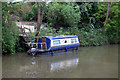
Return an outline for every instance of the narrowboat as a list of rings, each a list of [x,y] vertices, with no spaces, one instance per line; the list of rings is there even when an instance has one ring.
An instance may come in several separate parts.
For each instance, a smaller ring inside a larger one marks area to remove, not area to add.
[[[54,55],[54,50],[66,49],[65,50],[66,52],[68,48],[74,48],[78,49],[79,45],[80,45],[78,36],[72,35],[67,36],[69,35],[62,35],[60,36],[53,37],[51,36],[46,36],[38,39],[38,43],[36,47],[35,48],[31,48],[28,53],[34,55],[32,56],[36,55],[36,52],[51,52],[52,55]]]

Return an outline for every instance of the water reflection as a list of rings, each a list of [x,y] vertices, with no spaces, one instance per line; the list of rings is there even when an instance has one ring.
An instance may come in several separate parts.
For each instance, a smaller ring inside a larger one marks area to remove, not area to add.
[[[69,71],[76,68],[78,66],[79,62],[79,58],[78,54],[72,54],[68,53],[70,54],[63,54],[65,53],[54,56],[50,56],[30,57],[24,60],[26,61],[23,62],[19,61],[21,62],[16,61],[21,64],[22,65],[18,65],[16,68],[16,71],[14,72],[18,73],[18,75],[16,74],[18,76],[24,76],[26,78],[30,77],[31,78],[37,78],[41,76],[42,77],[50,74],[54,72],[55,73],[62,72],[67,70]],[[12,64],[10,64],[15,66],[17,64],[14,64],[15,61],[11,61]],[[11,71],[13,71],[13,68],[15,67],[11,67]],[[23,65],[20,63],[24,63]],[[10,73],[9,75],[11,75]],[[12,76],[14,76],[13,74]]]
[[[112,45],[114,46],[109,46],[91,47],[81,47],[78,51],[78,52],[75,51],[70,53],[66,53],[56,54],[53,56],[49,55],[45,56],[43,55],[36,57],[32,57],[28,55],[26,54],[28,53],[18,53],[14,55],[8,56],[3,56],[2,59],[2,77],[5,78],[114,78],[118,77],[118,46],[116,45]]]
[[[50,72],[63,69],[67,69],[69,67],[76,67],[78,65],[79,59],[80,58],[76,58],[74,59],[66,60],[52,63],[48,64],[50,65],[49,70]]]
[[[35,59],[35,57],[33,57],[32,60],[32,64],[36,64]]]
[[[38,65],[38,68],[41,68],[39,69],[43,71],[44,69],[44,72],[50,72],[59,71],[57,70],[61,71],[60,70],[72,68],[77,67],[77,66],[79,62],[79,57],[75,56],[68,56],[70,57],[65,56],[65,57],[59,59],[58,57],[58,59],[55,57],[52,58],[44,61],[38,60],[38,56],[37,58],[33,57],[32,60],[32,64],[34,65]]]

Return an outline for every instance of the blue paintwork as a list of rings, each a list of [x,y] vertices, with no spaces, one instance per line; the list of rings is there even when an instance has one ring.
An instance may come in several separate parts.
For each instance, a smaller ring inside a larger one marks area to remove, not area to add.
[[[42,38],[39,38],[38,43],[42,43]],[[41,49],[41,44],[38,44],[38,49]]]
[[[51,45],[51,40],[48,38],[46,38],[47,49],[49,49]]]
[[[80,45],[80,43],[79,43],[68,45],[59,46],[51,47],[51,40],[58,39],[71,38],[78,38],[78,36],[61,36],[53,37],[50,36],[46,37],[46,42],[47,50],[53,50],[65,48],[67,52],[67,48],[74,47],[76,47]],[[42,38],[39,38],[38,43],[41,43],[37,45],[39,46],[36,48],[41,49]],[[79,39],[78,40],[79,42]]]

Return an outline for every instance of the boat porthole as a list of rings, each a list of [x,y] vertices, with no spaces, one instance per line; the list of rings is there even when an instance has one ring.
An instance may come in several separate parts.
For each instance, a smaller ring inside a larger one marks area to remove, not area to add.
[[[67,43],[66,39],[65,42],[66,43]]]

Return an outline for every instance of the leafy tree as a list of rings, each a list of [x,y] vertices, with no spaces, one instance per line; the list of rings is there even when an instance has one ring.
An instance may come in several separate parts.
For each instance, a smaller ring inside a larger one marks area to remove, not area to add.
[[[109,42],[112,43],[118,43],[119,35],[118,37],[119,29],[120,29],[118,24],[119,24],[118,20],[119,21],[118,13],[119,15],[120,11],[118,7],[118,4],[120,3],[116,2],[113,2],[109,3],[110,8],[109,11],[109,17],[106,13],[108,10],[108,6],[107,8],[108,4],[106,3],[99,3],[98,6],[98,12],[96,14],[97,19],[99,19],[102,23],[103,21],[103,24],[105,28],[104,31],[105,29],[106,35],[107,37],[108,35]]]
[[[81,23],[86,24],[91,23],[95,23],[95,14],[93,14],[97,11],[95,10],[96,8],[96,4],[98,3],[90,3],[86,2],[88,3],[83,3],[79,5],[81,14]]]
[[[80,21],[80,13],[79,6],[75,3],[59,3],[56,2],[48,4],[47,19],[50,25],[50,26],[54,27],[59,25],[63,27],[72,27],[77,26]]]
[[[87,2],[88,3],[80,2],[76,4],[80,5],[79,6],[81,17],[81,21],[79,23],[78,28],[81,29],[81,28],[85,30],[86,31],[91,31],[89,30],[99,27],[95,24],[97,23],[95,13],[96,13],[96,9],[97,3]]]
[[[17,28],[15,23],[11,20],[11,15],[9,13],[10,10],[12,10],[10,6],[6,3],[2,3],[2,52],[5,53],[15,53],[15,49],[16,43],[18,40],[17,33],[16,32]]]

